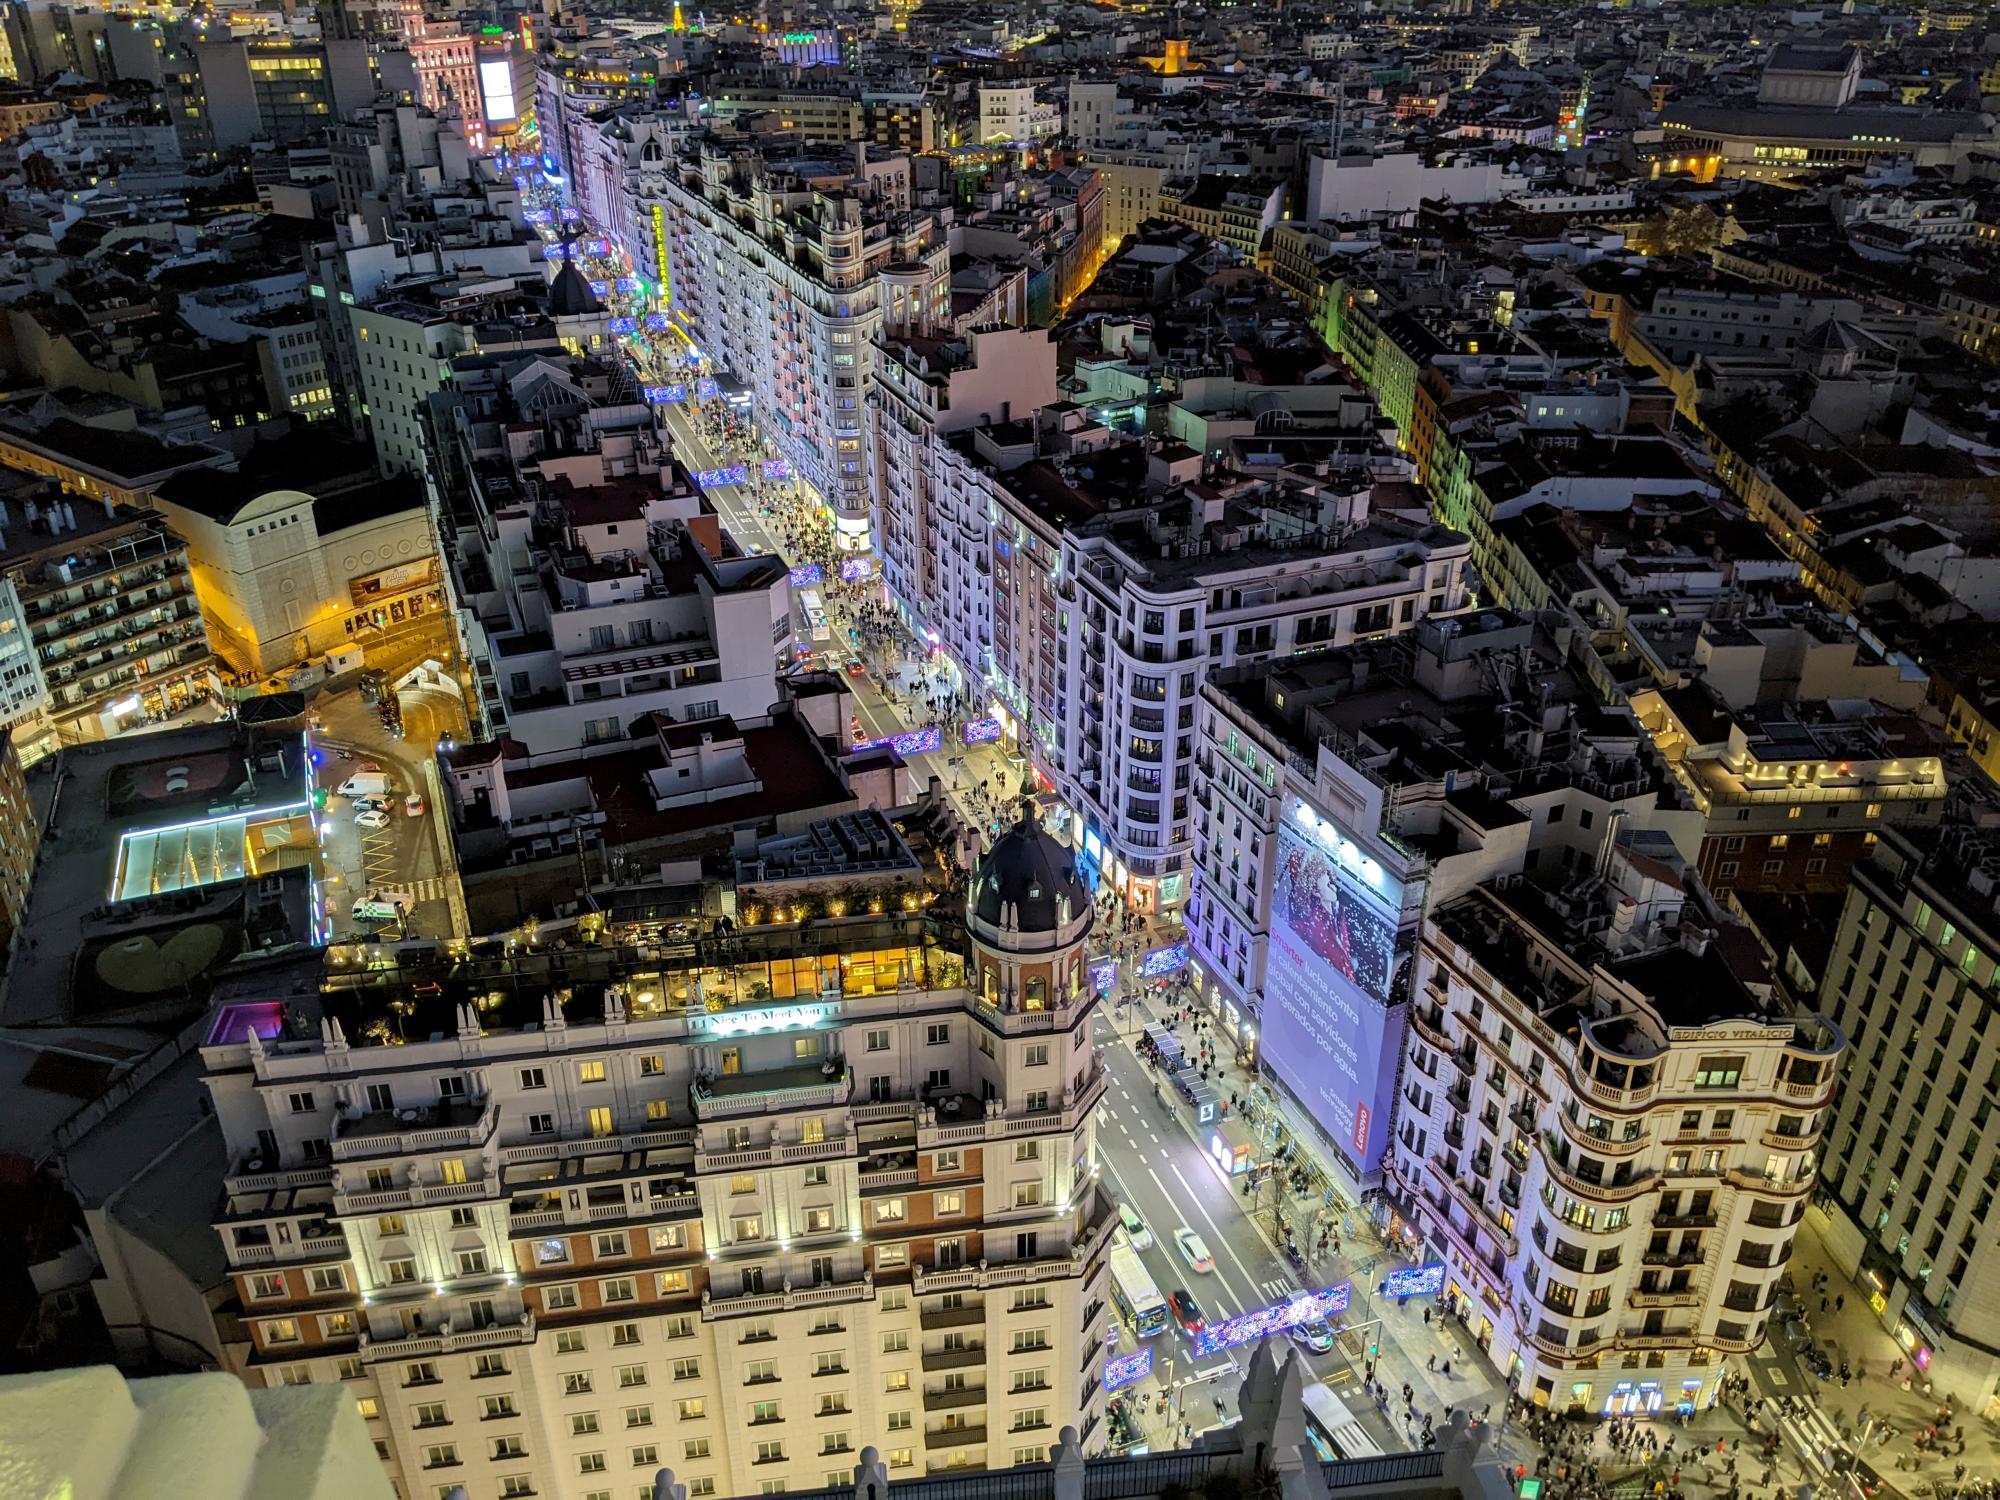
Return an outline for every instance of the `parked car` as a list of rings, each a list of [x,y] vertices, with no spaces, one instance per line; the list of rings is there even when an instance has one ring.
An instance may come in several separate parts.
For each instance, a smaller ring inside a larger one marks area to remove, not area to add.
[[[1143,1220],[1127,1203],[1120,1201],[1116,1206],[1119,1221],[1134,1249],[1142,1251],[1152,1247],[1154,1240]]]
[[[1191,1335],[1200,1331],[1205,1325],[1205,1320],[1197,1302],[1186,1289],[1177,1288],[1168,1295],[1170,1309],[1184,1331]]]
[[[1174,1239],[1177,1249],[1192,1269],[1199,1273],[1206,1273],[1214,1271],[1214,1260],[1201,1236],[1184,1225],[1175,1231]]]
[[[387,812],[374,808],[367,808],[356,814],[355,821],[360,828],[371,830],[387,829],[391,821]]]

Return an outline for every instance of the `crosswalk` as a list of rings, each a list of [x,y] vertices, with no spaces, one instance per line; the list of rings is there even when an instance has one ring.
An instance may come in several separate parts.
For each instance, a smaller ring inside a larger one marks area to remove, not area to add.
[[[449,882],[446,877],[433,876],[419,879],[409,883],[408,887],[412,892],[417,902],[443,901],[448,898]]]

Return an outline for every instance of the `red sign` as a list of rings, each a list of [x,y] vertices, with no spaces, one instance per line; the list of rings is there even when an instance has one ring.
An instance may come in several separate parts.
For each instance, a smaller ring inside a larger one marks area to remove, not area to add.
[[[1367,1149],[1367,1141],[1370,1118],[1370,1112],[1366,1106],[1357,1104],[1356,1108],[1353,1141],[1354,1150],[1364,1154]]]

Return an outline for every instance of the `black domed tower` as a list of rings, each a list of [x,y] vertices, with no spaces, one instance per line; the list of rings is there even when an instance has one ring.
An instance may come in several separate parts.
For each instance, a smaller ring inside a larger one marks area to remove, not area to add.
[[[1002,835],[974,869],[967,897],[967,927],[973,946],[973,988],[982,1001],[1006,1013],[1048,1010],[1092,1001],[1084,950],[1095,910],[1072,853],[1038,826],[1032,803],[1024,801],[1018,821]]]

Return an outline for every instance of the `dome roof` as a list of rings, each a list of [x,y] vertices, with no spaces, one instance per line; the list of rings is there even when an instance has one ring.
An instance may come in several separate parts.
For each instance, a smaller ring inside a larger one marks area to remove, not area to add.
[[[1088,907],[1089,896],[1078,874],[1073,853],[1040,828],[1031,804],[1024,803],[1019,820],[999,838],[974,871],[969,901],[971,916],[992,928],[1036,932],[1056,932]]]

